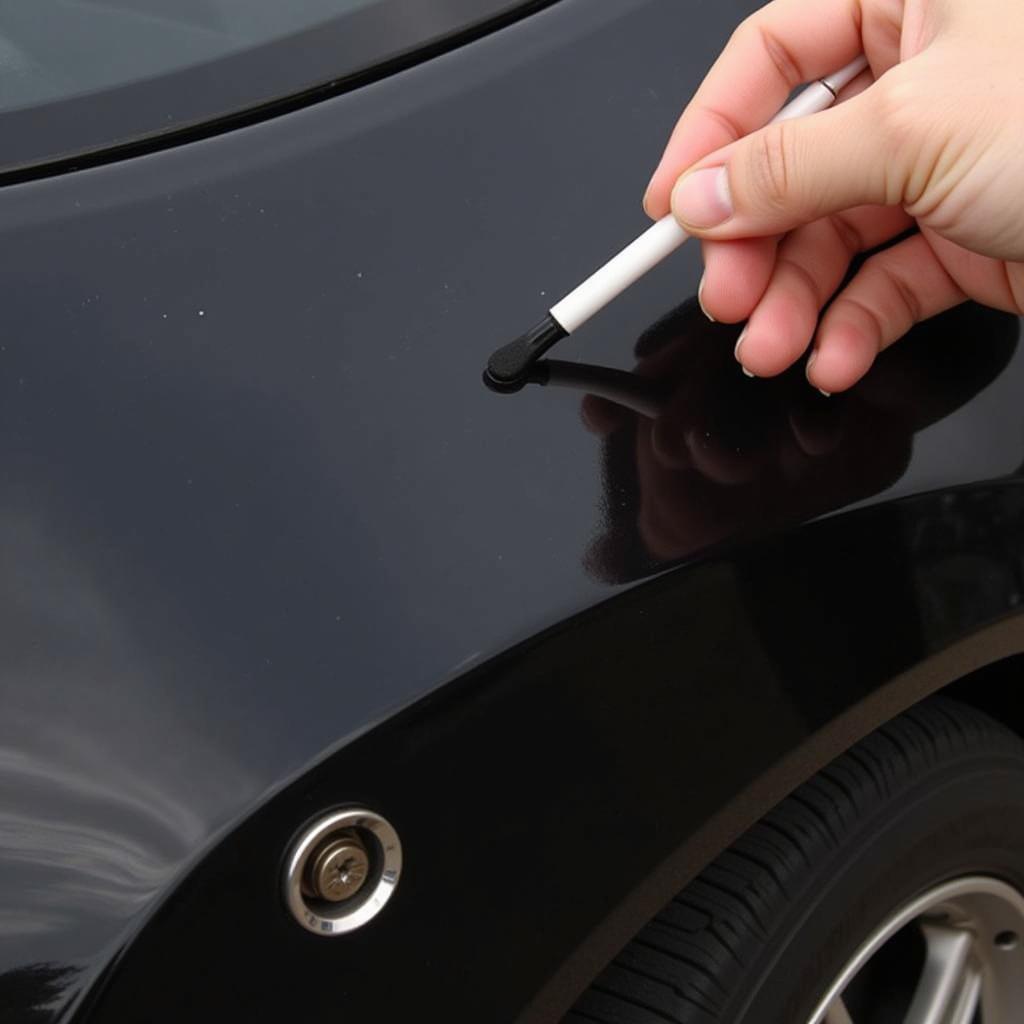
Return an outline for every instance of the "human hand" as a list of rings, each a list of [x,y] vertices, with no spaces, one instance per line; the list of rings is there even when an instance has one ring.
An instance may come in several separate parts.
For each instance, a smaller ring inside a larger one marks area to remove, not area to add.
[[[993,0],[774,0],[741,25],[684,112],[648,188],[644,206],[653,218],[671,211],[689,232],[704,239],[705,272],[700,297],[705,312],[724,323],[750,319],[735,352],[747,371],[758,376],[775,376],[796,361],[815,339],[806,372],[811,383],[828,394],[846,389],[862,377],[878,354],[915,324],[970,298],[1002,310],[1024,314],[1024,75],[1019,54],[1024,43],[1024,5]],[[865,52],[871,69],[827,112],[757,130],[781,107],[795,84],[822,77]],[[841,284],[855,255],[886,244],[916,226],[920,231],[871,256],[831,304],[818,327],[818,316]]]

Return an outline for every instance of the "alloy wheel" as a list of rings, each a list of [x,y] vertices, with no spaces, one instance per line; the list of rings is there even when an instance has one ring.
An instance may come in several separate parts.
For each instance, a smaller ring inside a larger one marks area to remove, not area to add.
[[[862,1024],[873,1024],[877,1020],[902,1024],[1010,1024],[1024,1005],[1024,897],[1016,889],[994,878],[975,876],[952,880],[930,890],[892,914],[863,943],[824,995],[806,1024]],[[885,986],[871,985],[872,971],[877,975],[882,964]]]

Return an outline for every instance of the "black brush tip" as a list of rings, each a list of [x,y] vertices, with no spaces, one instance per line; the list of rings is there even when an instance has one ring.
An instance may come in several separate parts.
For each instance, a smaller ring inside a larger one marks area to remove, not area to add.
[[[515,393],[523,389],[529,382],[529,375],[510,381],[504,381],[494,376],[488,366],[483,372],[482,378],[484,383],[490,390],[500,394],[510,394]]]
[[[514,341],[496,350],[490,358],[484,373],[484,381],[487,386],[502,393],[510,393],[519,390],[529,382],[531,367],[555,344],[567,336],[565,329],[550,315]]]

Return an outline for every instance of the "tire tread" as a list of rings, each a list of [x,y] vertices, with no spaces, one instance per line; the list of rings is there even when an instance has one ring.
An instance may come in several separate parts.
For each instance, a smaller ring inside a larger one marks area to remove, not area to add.
[[[872,809],[894,798],[932,768],[982,745],[991,752],[1003,749],[1020,757],[1024,745],[1018,736],[980,711],[938,696],[916,706],[870,734],[797,789],[723,853],[663,909],[616,958],[564,1019],[564,1024],[717,1024],[747,966],[755,960],[769,939],[773,918],[800,890],[812,865],[843,847]]]

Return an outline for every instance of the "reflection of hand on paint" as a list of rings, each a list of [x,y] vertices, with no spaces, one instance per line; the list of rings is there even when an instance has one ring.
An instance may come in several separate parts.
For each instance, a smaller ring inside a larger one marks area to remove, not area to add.
[[[731,351],[735,331],[708,323],[691,301],[654,326],[638,341],[636,374],[669,395],[653,418],[603,398],[585,396],[582,411],[586,426],[605,440],[607,533],[595,544],[588,558],[595,574],[608,579],[630,579],[669,561],[688,557],[717,543],[798,522],[876,494],[899,479],[909,460],[913,433],[957,407],[997,374],[1012,353],[1018,325],[1014,318],[968,306],[915,331],[916,338],[886,356],[855,390],[838,400],[827,400],[806,387],[799,371],[772,381],[754,381],[737,374]],[[616,519],[616,509],[638,509],[634,523]],[[616,500],[617,489],[638,489],[637,501]]]

